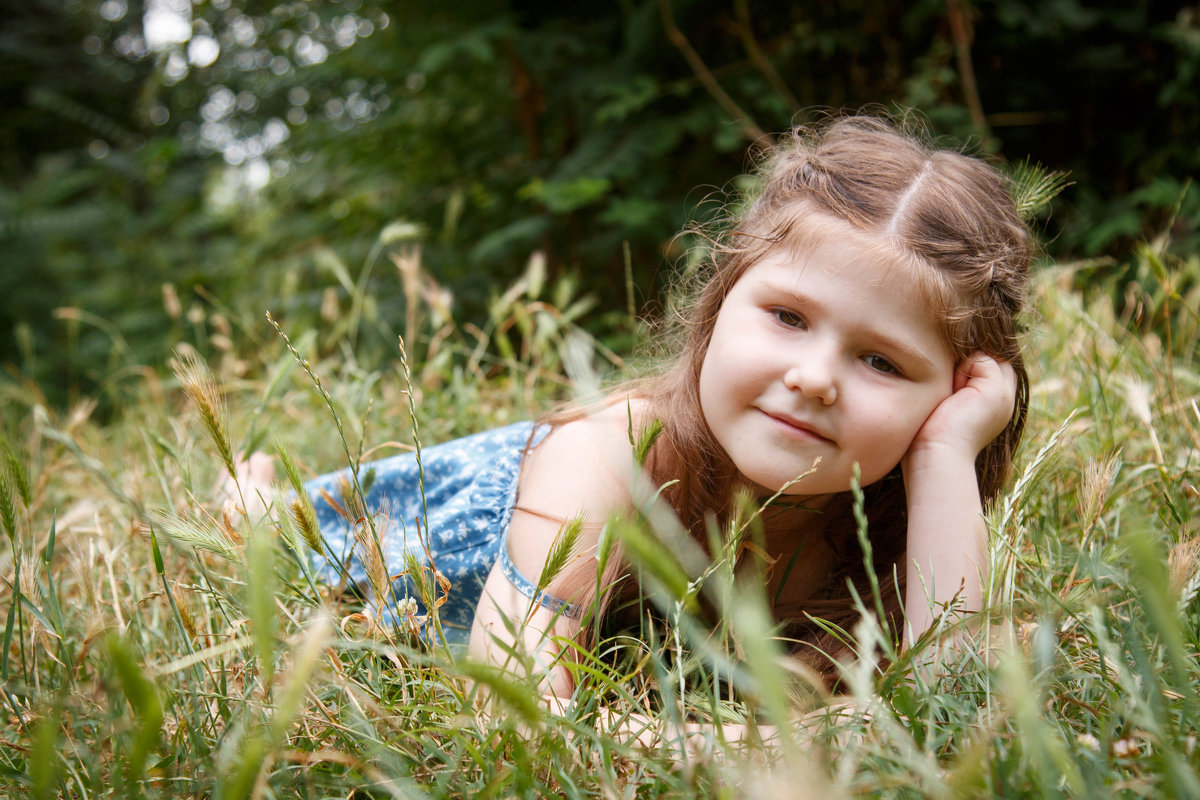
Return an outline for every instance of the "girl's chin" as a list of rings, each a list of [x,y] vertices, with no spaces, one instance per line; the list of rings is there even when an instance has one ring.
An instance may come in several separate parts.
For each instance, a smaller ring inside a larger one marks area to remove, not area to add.
[[[845,485],[832,488],[828,487],[829,480],[821,481],[825,485],[817,489],[810,482],[806,488],[806,479],[802,479],[782,489],[773,489],[765,483],[752,480],[743,476],[740,483],[763,502],[776,495],[793,502],[803,501],[814,508],[821,508],[833,497],[851,491],[850,478],[846,478]],[[898,466],[883,476],[871,476],[867,479],[860,480],[859,488],[866,488],[893,474],[899,475]]]
[[[793,485],[782,490],[769,488],[761,484],[744,479],[742,486],[748,489],[761,502],[765,502],[778,495],[775,504],[786,503],[793,504],[802,503],[806,508],[819,509],[825,506],[836,493],[814,493],[810,491],[805,492],[800,484]]]

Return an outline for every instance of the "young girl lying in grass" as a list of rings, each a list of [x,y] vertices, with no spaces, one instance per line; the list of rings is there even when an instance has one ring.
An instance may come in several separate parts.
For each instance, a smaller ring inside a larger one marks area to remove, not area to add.
[[[697,542],[706,543],[709,520],[728,520],[740,491],[761,499],[784,493],[763,516],[767,592],[784,633],[812,647],[838,651],[807,614],[848,625],[855,615],[848,583],[866,586],[850,491],[855,468],[860,472],[875,568],[894,630],[901,630],[901,596],[907,613],[906,639],[920,635],[947,603],[968,611],[980,608],[987,561],[983,507],[1002,487],[1027,408],[1027,378],[1016,338],[1032,244],[1003,176],[979,159],[929,147],[875,118],[854,117],[796,130],[763,161],[761,193],[715,238],[708,265],[695,280],[674,361],[656,376],[617,387],[599,405],[479,434],[408,455],[375,462],[365,508],[377,517],[378,545],[338,499],[343,472],[309,483],[331,563],[325,575],[336,582],[344,562],[351,582],[369,584],[371,572],[393,576],[430,558],[452,587],[440,613],[445,636],[466,638],[473,657],[511,668],[513,648],[541,656],[544,688],[565,698],[573,689],[570,671],[555,659],[563,641],[585,639],[627,563],[611,558],[598,585],[596,550],[606,520],[635,511],[634,441],[654,424],[663,426],[644,459],[644,474]],[[540,593],[536,585],[562,531],[577,519],[574,553]],[[268,479],[269,461],[251,460],[251,479]],[[396,599],[416,594],[403,577],[393,586]]]

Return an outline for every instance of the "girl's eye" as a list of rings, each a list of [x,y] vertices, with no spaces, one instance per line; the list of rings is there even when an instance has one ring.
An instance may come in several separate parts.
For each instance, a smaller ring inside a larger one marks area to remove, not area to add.
[[[771,312],[779,322],[788,327],[797,328],[804,328],[806,325],[803,317],[795,312],[785,308],[772,308]]]
[[[864,360],[871,369],[884,374],[893,375],[900,375],[901,373],[898,367],[890,361],[882,356],[875,354],[865,356]]]

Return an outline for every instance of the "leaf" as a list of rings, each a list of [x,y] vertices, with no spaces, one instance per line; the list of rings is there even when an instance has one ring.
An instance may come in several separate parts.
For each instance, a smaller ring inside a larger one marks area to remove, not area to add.
[[[275,651],[275,634],[278,623],[275,605],[276,590],[275,583],[275,544],[265,531],[255,530],[251,534],[247,549],[249,604],[253,638],[261,669],[265,675],[265,682],[269,684],[274,671]]]

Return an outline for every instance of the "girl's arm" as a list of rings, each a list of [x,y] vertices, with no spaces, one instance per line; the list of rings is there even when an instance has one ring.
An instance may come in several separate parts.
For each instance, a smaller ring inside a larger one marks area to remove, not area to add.
[[[559,425],[524,459],[516,506],[508,532],[509,555],[518,572],[536,585],[565,521],[580,519],[584,522],[580,538],[567,565],[548,588],[549,594],[568,602],[579,602],[580,593],[594,588],[596,579],[596,546],[604,523],[613,513],[629,508],[629,478],[634,460],[627,433],[629,424],[627,407],[623,403],[609,405],[597,414]],[[538,606],[513,586],[497,564],[492,568],[482,594],[471,633],[469,651],[473,658],[515,672],[525,672],[526,656],[541,675],[543,689],[557,697],[570,698],[573,687],[569,671],[561,662],[559,641],[570,641],[581,637],[580,621]],[[634,426],[639,426],[639,407],[634,406]]]
[[[969,611],[980,610],[987,567],[986,528],[974,464],[978,453],[1004,430],[1013,413],[1016,391],[1016,376],[1010,365],[978,352],[957,365],[953,393],[934,410],[916,436],[903,462],[908,509],[906,611],[909,624],[904,643],[912,642],[930,626],[940,607],[957,598],[959,608]]]

